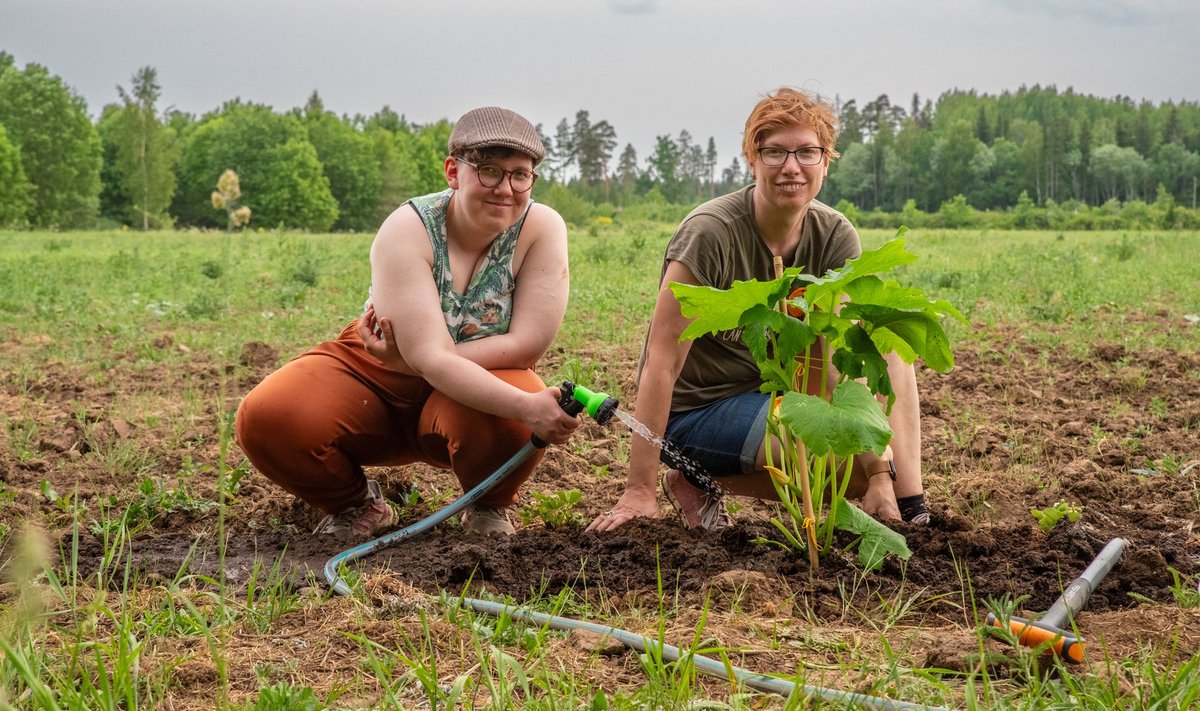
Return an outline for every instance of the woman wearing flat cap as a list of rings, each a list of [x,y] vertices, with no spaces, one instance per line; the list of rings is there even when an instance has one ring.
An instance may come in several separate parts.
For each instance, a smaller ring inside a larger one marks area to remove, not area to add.
[[[236,420],[236,440],[255,467],[279,486],[326,514],[316,531],[369,537],[393,525],[397,517],[375,482],[365,478],[363,466],[391,466],[420,462],[453,470],[465,492],[489,476],[535,435],[550,443],[564,443],[579,423],[557,405],[559,388],[547,388],[532,369],[554,339],[564,315],[568,296],[566,227],[554,209],[531,201],[530,194],[544,150],[536,129],[520,115],[500,107],[483,107],[465,113],[453,127],[443,168],[448,189],[410,200],[385,219],[371,246],[372,283],[365,312],[336,338],[300,355],[263,380],[242,402]],[[510,534],[514,530],[506,512],[541,459],[540,450],[463,514],[464,530],[485,534]]]

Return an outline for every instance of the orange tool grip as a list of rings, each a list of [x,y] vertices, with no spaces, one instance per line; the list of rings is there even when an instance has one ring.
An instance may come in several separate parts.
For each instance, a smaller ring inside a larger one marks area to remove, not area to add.
[[[1051,650],[1059,657],[1075,663],[1082,663],[1084,658],[1084,640],[1063,629],[1040,627],[1036,623],[1014,616],[1008,623],[1010,631],[1016,636],[1019,643],[1032,648],[1048,643]],[[989,612],[986,622],[991,626],[1002,627],[1001,621]]]

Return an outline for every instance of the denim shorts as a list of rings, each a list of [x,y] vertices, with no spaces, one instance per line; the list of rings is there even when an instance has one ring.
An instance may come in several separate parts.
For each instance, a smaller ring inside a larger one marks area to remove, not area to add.
[[[665,438],[671,446],[665,447],[660,455],[661,461],[674,468],[684,468],[675,458],[676,452],[700,465],[705,472],[715,477],[753,473],[757,455],[764,438],[769,394],[753,391],[725,399],[697,409],[671,414],[668,421]]]

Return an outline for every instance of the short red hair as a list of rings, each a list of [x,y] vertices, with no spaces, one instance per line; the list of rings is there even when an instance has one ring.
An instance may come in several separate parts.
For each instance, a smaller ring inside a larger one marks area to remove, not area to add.
[[[819,95],[785,87],[765,96],[757,103],[746,121],[742,146],[742,154],[750,167],[757,161],[757,152],[767,133],[786,128],[795,127],[811,128],[817,134],[819,142],[829,159],[835,159],[840,154],[834,149],[840,129],[837,113],[833,104]]]

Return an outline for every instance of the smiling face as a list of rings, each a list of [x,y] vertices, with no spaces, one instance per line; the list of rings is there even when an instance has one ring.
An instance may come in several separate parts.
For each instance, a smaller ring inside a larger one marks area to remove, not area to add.
[[[449,156],[444,163],[444,170],[448,185],[456,191],[455,198],[457,205],[455,221],[472,230],[494,235],[508,228],[517,222],[526,209],[530,199],[531,191],[519,193],[512,190],[509,173],[493,188],[484,187],[480,181],[477,167]],[[514,151],[503,157],[481,157],[476,163],[480,166],[494,166],[505,171],[523,170],[532,171],[534,166],[532,158],[522,153]]]
[[[819,192],[828,169],[829,161],[828,155],[823,156],[818,165],[802,166],[794,154],[788,156],[781,166],[767,166],[754,154],[750,169],[756,183],[755,191],[756,201],[760,209],[790,211],[806,209]],[[817,134],[811,127],[790,126],[765,133],[759,148],[771,147],[791,151],[807,147],[822,147]]]

